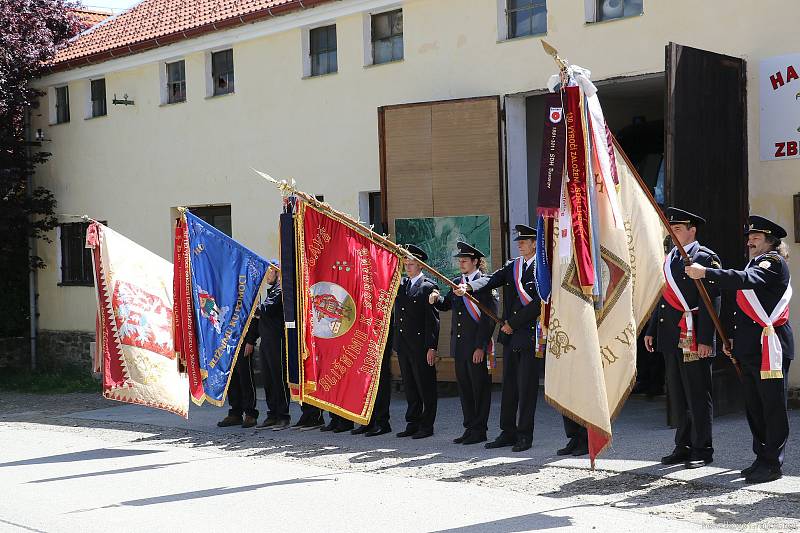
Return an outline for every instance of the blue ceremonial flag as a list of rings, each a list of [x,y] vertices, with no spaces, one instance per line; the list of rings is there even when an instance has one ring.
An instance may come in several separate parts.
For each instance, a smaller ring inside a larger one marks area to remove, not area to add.
[[[548,263],[547,250],[547,243],[544,217],[539,214],[537,222],[537,236],[535,266],[535,278],[537,290],[541,299],[545,303],[549,303],[552,290],[550,267]]]
[[[192,390],[192,400],[199,405],[205,400],[217,406],[223,405],[237,356],[256,306],[269,264],[266,260],[186,210],[184,214],[189,273],[187,277],[191,284],[191,293],[194,323],[191,328],[195,334],[196,357],[191,356],[187,359],[190,375],[197,377],[192,382],[202,381],[202,390]]]

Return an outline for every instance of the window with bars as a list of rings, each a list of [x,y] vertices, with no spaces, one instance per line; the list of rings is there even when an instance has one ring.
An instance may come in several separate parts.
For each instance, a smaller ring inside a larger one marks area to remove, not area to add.
[[[509,39],[526,36],[546,33],[547,29],[547,13],[546,0],[507,0],[506,13],[508,37]]]
[[[233,53],[232,49],[211,53],[213,87],[213,95],[221,95],[234,92],[234,74]]]
[[[56,124],[65,123],[70,121],[69,98],[69,91],[67,86],[63,86],[55,88],[55,93],[56,101],[55,105],[56,111]]]
[[[94,117],[105,116],[107,112],[106,88],[105,79],[91,80],[90,92],[91,94],[91,116]]]
[[[167,103],[177,103],[186,101],[186,90],[185,61],[182,60],[166,64]]]
[[[64,223],[59,225],[61,258],[61,280],[60,285],[75,286],[94,286],[94,281],[91,250],[85,247],[86,233],[89,224],[84,222]]]
[[[309,30],[309,47],[311,63],[311,77],[325,74],[338,72],[337,53],[336,25],[322,27]]]
[[[231,205],[213,205],[209,206],[190,208],[191,213],[198,217],[229,236],[232,236],[232,230]]]
[[[603,21],[642,15],[643,13],[643,0],[597,0],[596,17],[596,21]]]
[[[380,64],[403,59],[404,55],[403,44],[403,18],[402,9],[392,11],[371,16],[371,34],[373,58],[373,64]]]

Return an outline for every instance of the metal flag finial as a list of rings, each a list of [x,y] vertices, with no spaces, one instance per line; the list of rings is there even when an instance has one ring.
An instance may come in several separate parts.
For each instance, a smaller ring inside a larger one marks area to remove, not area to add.
[[[558,55],[558,51],[551,45],[544,40],[542,38],[540,41],[542,45],[544,50],[547,54],[551,56],[558,65],[561,70],[566,70],[568,66],[567,61],[562,58]]]

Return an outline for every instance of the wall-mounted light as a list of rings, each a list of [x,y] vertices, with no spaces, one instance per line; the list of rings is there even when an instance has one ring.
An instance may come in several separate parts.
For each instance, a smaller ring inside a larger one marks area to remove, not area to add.
[[[36,135],[35,138],[37,139],[35,140],[40,142],[44,140],[44,133],[42,129],[40,128],[39,127],[36,131]]]

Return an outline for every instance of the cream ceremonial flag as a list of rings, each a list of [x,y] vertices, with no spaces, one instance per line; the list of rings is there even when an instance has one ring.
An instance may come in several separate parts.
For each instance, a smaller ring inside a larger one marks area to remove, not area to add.
[[[97,222],[92,222],[87,232],[87,247],[92,248],[98,307],[97,326],[97,350],[102,371],[103,396],[110,399],[162,409],[187,418],[189,405],[188,375],[180,372],[173,343],[173,267],[171,263]]]
[[[590,457],[592,461],[611,441],[611,422],[619,412],[634,383],[636,367],[637,335],[658,297],[662,288],[663,240],[666,233],[658,214],[636,181],[624,155],[615,147],[615,166],[618,179],[616,205],[612,204],[602,180],[595,180],[594,228],[601,260],[598,272],[602,294],[598,301],[602,303],[597,310],[593,297],[582,292],[573,253],[566,256],[567,261],[553,260],[553,292],[546,364],[545,397],[559,411],[588,428],[590,437]],[[563,201],[561,210],[570,209],[570,202]],[[569,216],[561,216],[555,223],[569,221]],[[622,219],[620,225],[614,220],[615,212]],[[561,194],[568,194],[566,186]]]

